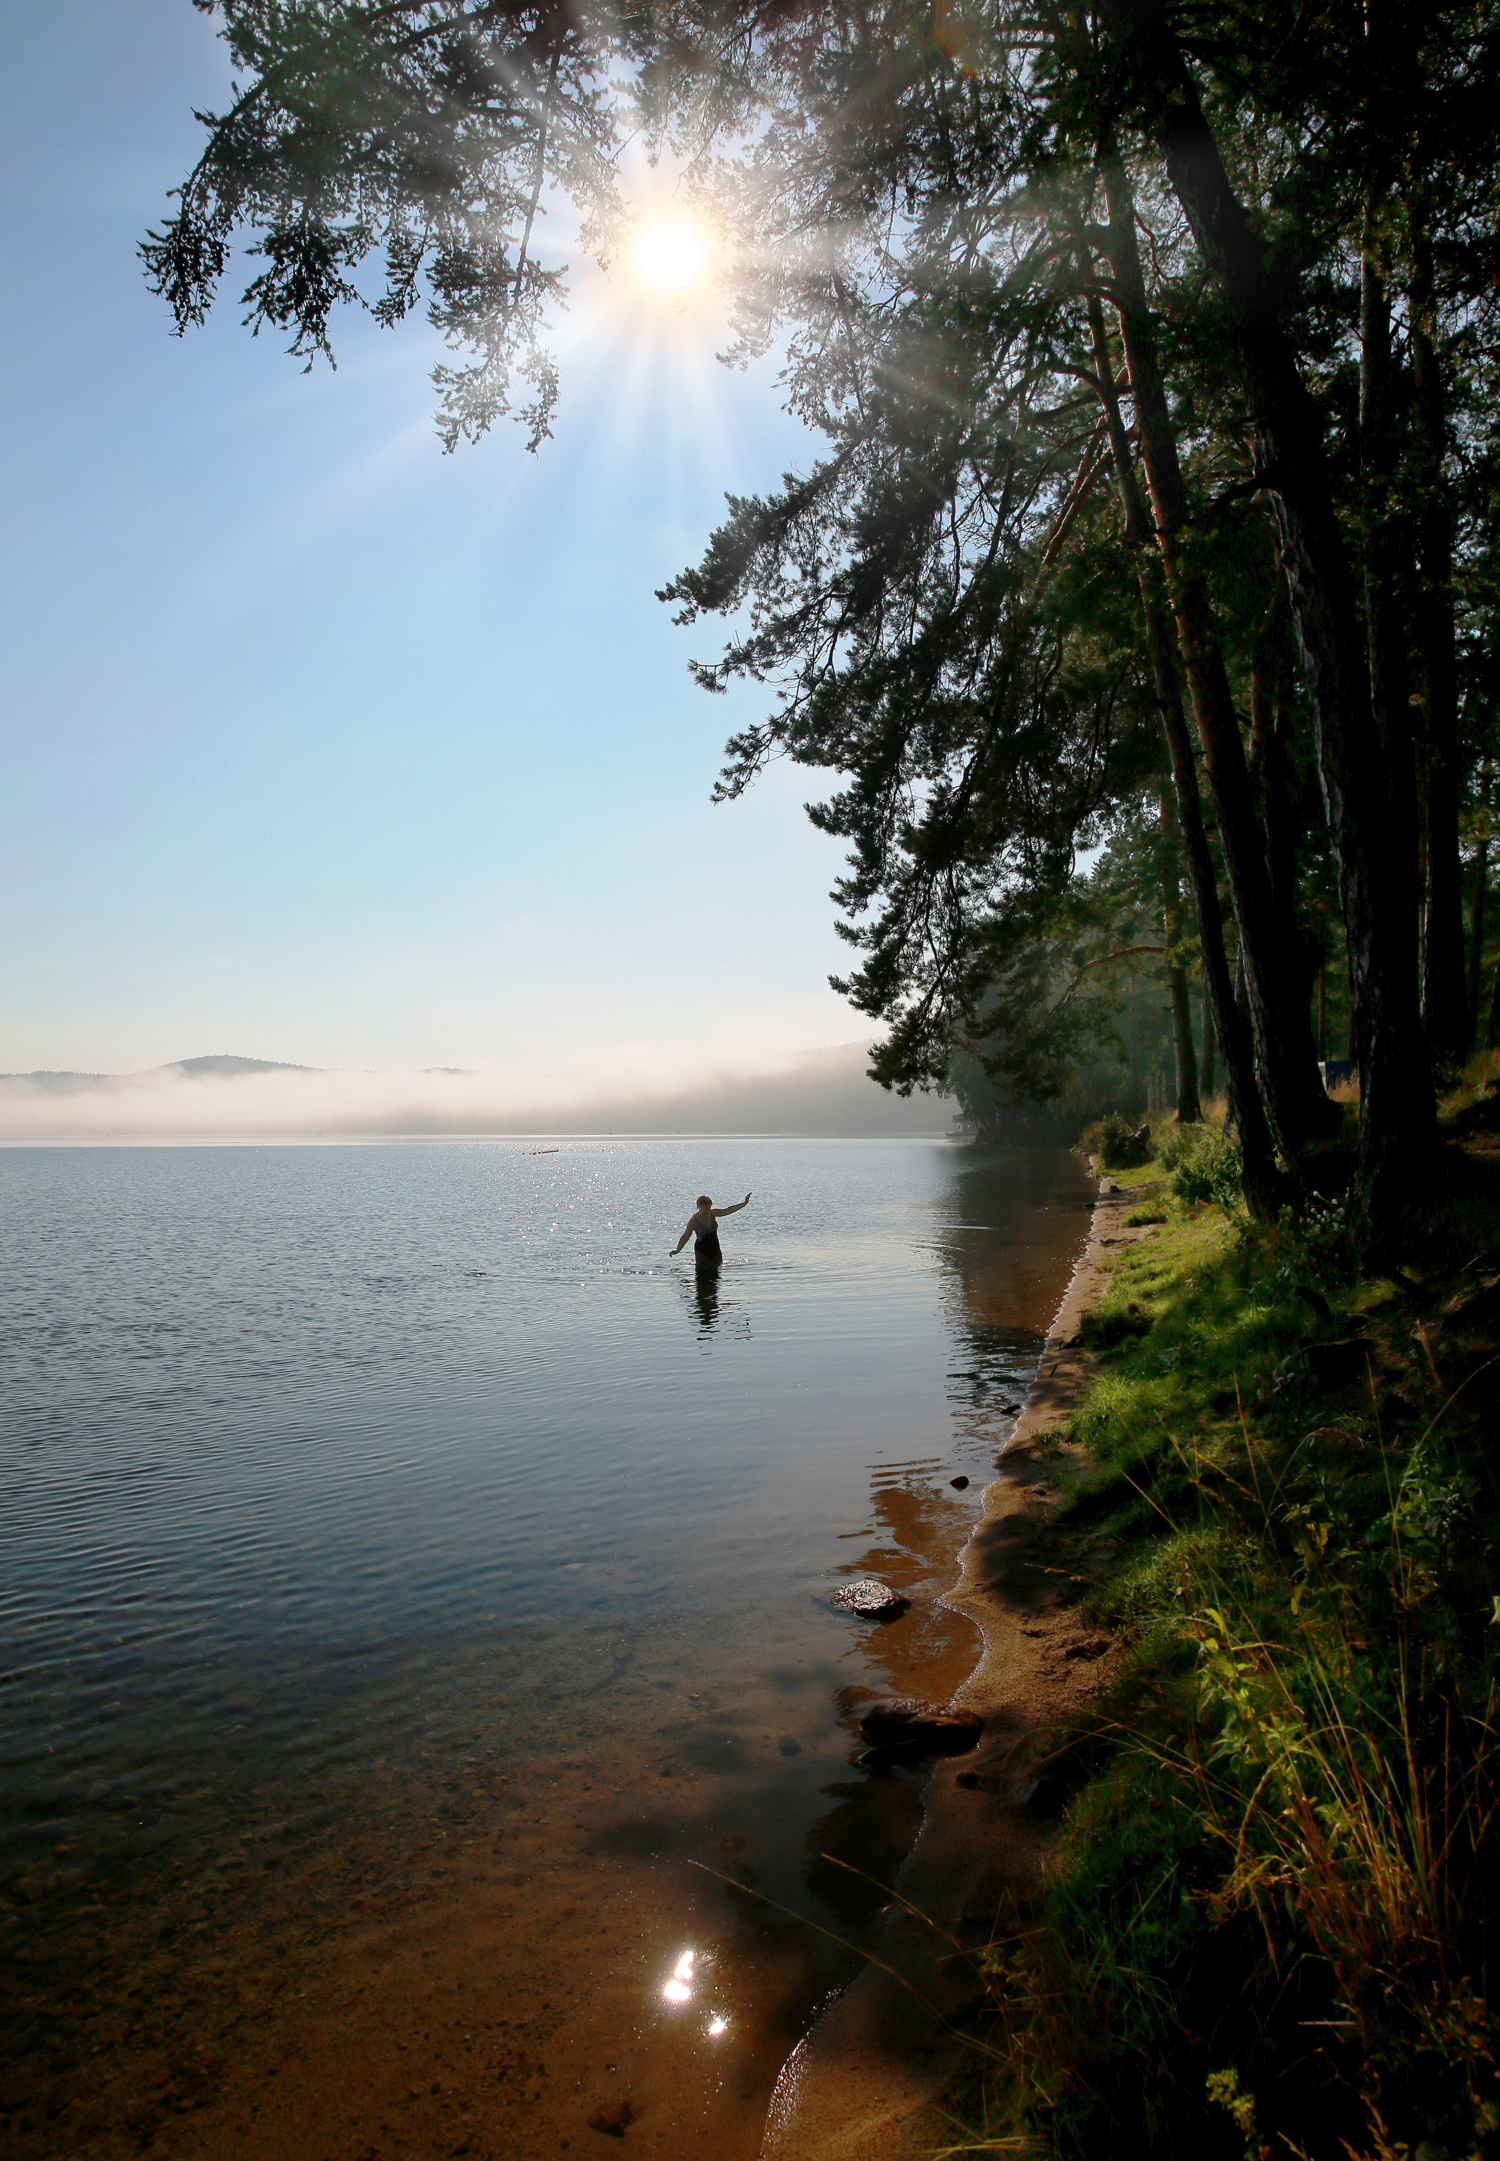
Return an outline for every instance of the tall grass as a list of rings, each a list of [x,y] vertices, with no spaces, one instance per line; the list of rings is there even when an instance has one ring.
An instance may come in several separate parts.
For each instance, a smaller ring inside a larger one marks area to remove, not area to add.
[[[968,2151],[1019,2137],[1048,2155],[1326,2161],[1466,2161],[1500,2151],[1497,2036],[1486,1993],[1498,1904],[1500,1485],[1491,1456],[1500,1392],[1482,1346],[1434,1348],[1430,1321],[1450,1297],[1458,1253],[1426,1255],[1428,1321],[1411,1311],[1412,1285],[1360,1279],[1340,1211],[1323,1203],[1263,1231],[1221,1206],[1186,1208],[1183,1197],[1156,1239],[1118,1264],[1095,1336],[1112,1347],[1073,1424],[1090,1457],[1057,1522],[1064,1534],[1112,1541],[1123,1557],[1086,1592],[1085,1616],[1114,1628],[1128,1647],[1111,1694],[1051,1741],[1039,1772],[1060,1821],[1036,1916],[983,1955],[1007,2047]],[[1361,1329],[1363,1377],[1316,1386],[1318,1339]],[[1173,1137],[1172,1173],[1205,1143]]]

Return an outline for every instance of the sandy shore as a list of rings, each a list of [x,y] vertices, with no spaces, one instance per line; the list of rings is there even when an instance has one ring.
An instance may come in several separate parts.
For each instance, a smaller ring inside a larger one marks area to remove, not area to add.
[[[1102,1178],[1087,1243],[1046,1339],[1037,1379],[983,1498],[980,1515],[961,1555],[959,1581],[942,1603],[972,1618],[982,1637],[981,1658],[955,1700],[985,1716],[985,1734],[976,1752],[935,1764],[925,1792],[923,1828],[894,1885],[895,1899],[870,1965],[827,2011],[784,2067],[768,2115],[761,2161],[851,2161],[878,2151],[886,2161],[929,2154],[955,2134],[939,2103],[963,2047],[951,2028],[979,1994],[974,1968],[955,1945],[978,1946],[1015,1911],[1024,1911],[1045,1855],[1050,1828],[1028,1809],[1029,1789],[1019,1757],[1029,1739],[1045,1732],[1105,1684],[1113,1660],[1109,1640],[1083,1626],[1074,1611],[1091,1559],[1084,1542],[1062,1536],[1049,1524],[1056,1466],[1071,1446],[1052,1438],[1095,1368],[1078,1337],[1082,1314],[1097,1301],[1114,1249],[1151,1234],[1123,1222],[1130,1196]]]

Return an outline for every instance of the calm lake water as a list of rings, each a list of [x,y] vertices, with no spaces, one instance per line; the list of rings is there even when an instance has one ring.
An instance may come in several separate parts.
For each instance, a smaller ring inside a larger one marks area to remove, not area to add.
[[[0,1955],[16,2007],[13,2056],[66,2083],[84,2047],[123,2053],[154,2038],[108,1975],[159,1942],[155,1995],[190,1978],[196,1929],[226,1958],[241,1932],[277,1926],[326,1946],[331,1922],[305,1889],[278,1911],[241,1864],[263,1844],[287,1875],[339,1862],[396,1881],[414,1824],[449,1794],[470,1844],[531,1828],[512,1921],[540,1945],[563,1898],[545,1873],[603,1867],[624,1906],[666,1896],[660,1871],[701,1857],[792,1916],[857,1937],[866,1907],[819,1862],[820,1838],[890,1869],[914,1826],[919,1772],[878,1779],[858,1767],[857,1704],[883,1686],[961,1675],[973,1640],[937,1600],[1085,1235],[1091,1189],[1063,1152],[986,1153],[945,1143],[599,1140],[383,1147],[11,1151],[0,1156],[0,1636],[5,1742],[0,1771]],[[746,2122],[770,2086],[780,2048],[842,1969],[806,1939],[795,1977],[740,1990]],[[722,1226],[726,1267],[709,1286],[669,1253],[701,1188],[751,1206]],[[870,1572],[914,1592],[912,1619],[874,1631],[828,1605],[841,1580]],[[570,1793],[566,1826],[525,1812],[539,1785]],[[674,1939],[639,1926],[642,1989]],[[717,2001],[736,1996],[728,1951]]]

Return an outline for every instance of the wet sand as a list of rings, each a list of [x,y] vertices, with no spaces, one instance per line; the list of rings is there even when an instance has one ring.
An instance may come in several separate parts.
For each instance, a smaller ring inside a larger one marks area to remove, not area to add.
[[[953,1701],[985,1716],[985,1733],[974,1753],[935,1764],[923,1793],[923,1827],[894,1885],[899,1898],[856,1981],[829,2009],[786,2065],[768,2114],[763,2161],[852,2161],[878,2151],[884,2161],[912,2161],[952,2142],[955,2127],[944,2111],[944,2093],[972,2051],[983,1988],[964,1954],[1024,1916],[1047,1851],[1051,1827],[1028,1806],[1033,1789],[1029,1756],[1038,1740],[1107,1682],[1113,1658],[1108,1638],[1080,1623],[1074,1610],[1092,1563],[1105,1557],[1087,1536],[1061,1535],[1049,1523],[1056,1465],[1074,1450],[1055,1435],[1096,1366],[1078,1338],[1082,1314],[1097,1301],[1112,1250],[1152,1234],[1122,1220],[1132,1200],[1106,1176],[1100,1182],[1088,1243],[1049,1332],[1036,1383],[1002,1455],[944,1605],[973,1619],[983,1638],[978,1662],[953,1692]]]

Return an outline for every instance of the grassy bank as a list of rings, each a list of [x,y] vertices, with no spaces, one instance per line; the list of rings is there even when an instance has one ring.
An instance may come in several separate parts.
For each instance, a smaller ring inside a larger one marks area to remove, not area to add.
[[[959,2106],[978,2132],[959,2149],[1105,2155],[1444,2161],[1500,2151],[1495,2025],[1486,2004],[1500,1784],[1495,1678],[1500,1612],[1500,1153],[1472,1089],[1456,1102],[1425,1228],[1397,1278],[1361,1277],[1339,1206],[1315,1201],[1271,1230],[1253,1228],[1235,1203],[1221,1144],[1209,1136],[1120,1176],[1155,1234],[1120,1257],[1085,1328],[1102,1366],[1072,1419],[1088,1468],[1068,1476],[1055,1520],[1111,1558],[1081,1594],[1083,1614],[1125,1645],[1112,1689],[1046,1748],[1035,1805],[1053,1812],[1058,1833],[1035,1907],[983,1955],[995,2049]]]

